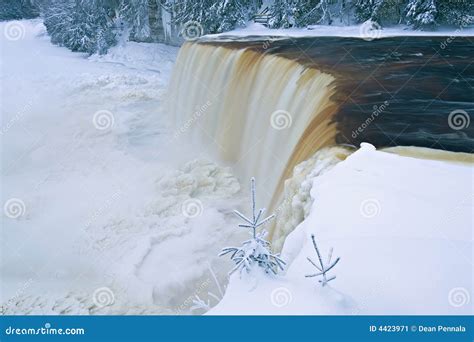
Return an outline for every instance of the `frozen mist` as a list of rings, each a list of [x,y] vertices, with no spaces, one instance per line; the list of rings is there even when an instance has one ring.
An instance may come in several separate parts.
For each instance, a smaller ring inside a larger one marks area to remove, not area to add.
[[[208,261],[216,259],[221,245],[233,243],[233,232],[224,229],[233,218],[230,210],[239,202],[240,185],[229,169],[206,161],[206,156],[190,147],[174,148],[170,140],[170,120],[163,108],[165,90],[178,48],[157,44],[121,43],[103,57],[74,53],[51,44],[40,20],[26,20],[0,24],[1,39],[2,171],[2,197],[1,266],[2,282],[1,295],[2,311],[9,314],[189,313],[191,297],[208,285]],[[6,25],[14,25],[20,32],[19,40],[6,35]],[[221,275],[219,260],[211,266]]]

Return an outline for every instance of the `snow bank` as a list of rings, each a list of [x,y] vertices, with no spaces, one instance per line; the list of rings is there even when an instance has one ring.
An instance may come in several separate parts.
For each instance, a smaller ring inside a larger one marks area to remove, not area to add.
[[[103,55],[94,55],[90,57],[90,61],[96,61],[110,63],[114,63],[131,68],[161,73],[169,77],[177,55],[179,48],[157,43],[142,43],[125,41],[120,43],[116,46],[110,48],[107,54]]]
[[[349,37],[367,39],[373,39],[398,36],[474,36],[474,27],[468,27],[456,29],[448,28],[440,28],[435,31],[429,31],[415,30],[407,26],[401,25],[383,28],[368,21],[359,25],[341,26],[313,25],[306,28],[270,29],[260,24],[252,23],[246,27],[218,34],[206,35],[200,39],[234,39],[239,37],[249,39],[255,38],[255,36],[280,37],[311,37],[326,36]]]
[[[326,173],[314,179],[311,195],[314,200],[310,214],[286,239],[281,256],[289,263],[286,274],[278,277],[269,277],[258,272],[239,278],[237,274],[232,276],[224,298],[209,314],[453,314],[472,314],[472,307],[468,304],[472,293],[472,221],[474,208],[472,202],[472,165],[463,165],[405,157],[378,151],[370,144],[362,144],[360,149]],[[315,235],[323,255],[327,254],[330,247],[334,247],[334,256],[340,256],[342,261],[330,272],[338,277],[323,289],[314,278],[304,278],[306,274],[314,273],[314,269],[305,257],[316,257],[310,238],[311,233]]]

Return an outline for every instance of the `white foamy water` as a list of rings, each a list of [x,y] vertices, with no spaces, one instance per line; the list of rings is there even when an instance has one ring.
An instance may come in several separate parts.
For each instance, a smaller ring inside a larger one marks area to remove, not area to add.
[[[149,313],[188,313],[191,303],[189,297],[209,286],[207,269],[209,261],[219,275],[224,275],[216,256],[222,246],[232,242],[237,231],[232,224],[231,207],[239,204],[240,186],[231,170],[210,162],[182,142],[172,139],[169,118],[162,105],[170,72],[177,52],[176,48],[153,44],[122,44],[103,57],[88,57],[50,44],[40,20],[14,22],[22,33],[17,41],[4,34],[6,23],[0,25],[2,52],[1,64],[2,140],[2,199],[1,264],[2,287],[0,300],[6,313],[54,314]]]

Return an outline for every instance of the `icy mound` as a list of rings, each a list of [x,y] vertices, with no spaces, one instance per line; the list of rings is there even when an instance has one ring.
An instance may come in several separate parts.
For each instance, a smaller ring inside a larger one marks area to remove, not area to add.
[[[281,255],[289,263],[286,274],[275,277],[259,274],[251,274],[240,279],[237,274],[232,276],[224,298],[209,314],[472,314],[470,299],[472,295],[472,216],[474,212],[471,189],[467,184],[472,183],[472,165],[461,165],[444,162],[411,158],[378,151],[371,145],[363,144],[359,150],[324,174],[314,179],[311,194],[314,201],[309,216],[287,237]],[[314,268],[305,258],[315,256],[310,237],[314,233],[322,254],[326,256],[330,247],[334,247],[334,256],[342,257],[339,264],[330,272],[338,277],[322,289],[316,278],[304,278],[308,274],[314,273]]]
[[[210,261],[218,263],[216,256],[220,245],[228,243],[233,237],[226,228],[232,220],[231,207],[238,204],[229,199],[240,190],[239,184],[228,168],[223,168],[207,161],[197,160],[188,163],[181,169],[165,175],[156,181],[155,197],[141,211],[133,214],[126,212],[116,215],[107,222],[99,222],[87,228],[92,244],[98,251],[99,256],[107,255],[104,265],[107,269],[107,275],[116,287],[121,286],[131,300],[148,304],[153,302],[173,312],[189,312],[189,307],[181,307],[185,299],[193,294],[204,276]],[[111,266],[109,259],[114,261]]]
[[[292,177],[285,181],[283,199],[281,203],[275,211],[276,215],[276,223],[273,229],[272,244],[275,250],[281,250],[286,236],[300,223],[309,215],[313,200],[310,194],[314,178],[319,176],[325,173],[353,152],[350,149],[339,146],[324,148],[315,153],[313,157],[297,165],[293,171]]]
[[[224,168],[203,160],[195,160],[184,165],[181,169],[167,173],[156,180],[153,198],[146,206],[114,211],[112,215],[103,215],[116,205],[125,194],[118,190],[86,223],[84,236],[75,242],[74,249],[71,253],[89,264],[100,275],[86,283],[78,277],[75,282],[67,281],[73,274],[66,274],[57,269],[51,291],[43,290],[41,295],[34,293],[38,285],[36,278],[22,287],[2,304],[2,311],[7,314],[155,314],[190,313],[192,299],[203,283],[208,287],[207,272],[210,262],[220,279],[225,278],[225,272],[221,271],[221,261],[216,259],[220,246],[232,243],[241,238],[237,232],[228,229],[234,219],[230,209],[240,204],[236,195],[240,190],[240,185],[228,168]],[[104,306],[94,302],[96,290],[107,287],[109,300]]]

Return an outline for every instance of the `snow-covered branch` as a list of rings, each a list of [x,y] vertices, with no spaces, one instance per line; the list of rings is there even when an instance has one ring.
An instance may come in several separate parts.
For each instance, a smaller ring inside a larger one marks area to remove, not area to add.
[[[331,269],[335,267],[338,262],[339,262],[340,258],[338,257],[331,263],[333,251],[333,248],[330,249],[326,263],[323,262],[319,249],[316,243],[314,234],[311,235],[312,242],[318,258],[319,266],[307,256],[307,260],[319,271],[314,274],[307,275],[304,277],[315,277],[322,276],[322,279],[317,281],[322,284],[320,285],[325,286],[329,282],[335,279],[336,275],[328,278],[327,274]]]

